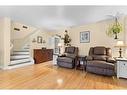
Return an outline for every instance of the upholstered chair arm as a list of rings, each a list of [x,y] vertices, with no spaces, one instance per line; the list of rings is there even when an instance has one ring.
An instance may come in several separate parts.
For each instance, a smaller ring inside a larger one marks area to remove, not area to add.
[[[91,56],[86,56],[86,60],[88,61],[92,61],[93,59],[93,57]]]
[[[112,57],[108,57],[107,60],[107,62],[114,63],[116,63],[116,60]]]

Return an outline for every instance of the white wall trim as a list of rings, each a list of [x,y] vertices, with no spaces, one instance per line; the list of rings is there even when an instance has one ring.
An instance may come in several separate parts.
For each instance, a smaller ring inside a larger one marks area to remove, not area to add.
[[[30,65],[34,65],[34,63],[30,62],[31,63],[27,63],[14,66],[8,66],[6,69],[5,67],[5,71],[7,69],[11,69],[18,68]]]
[[[0,66],[0,69],[5,70],[7,70],[9,68],[7,67]]]
[[[11,69],[18,68],[30,65],[34,65],[34,63],[32,62],[24,64],[13,66],[8,66],[4,67],[0,66],[0,69],[5,70]]]
[[[1,65],[0,68],[1,69],[3,69]]]

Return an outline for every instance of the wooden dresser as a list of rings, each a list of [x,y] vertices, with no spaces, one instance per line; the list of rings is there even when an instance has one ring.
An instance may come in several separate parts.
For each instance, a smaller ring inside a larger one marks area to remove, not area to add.
[[[53,60],[53,49],[34,49],[34,56],[35,64],[42,63],[44,62]]]

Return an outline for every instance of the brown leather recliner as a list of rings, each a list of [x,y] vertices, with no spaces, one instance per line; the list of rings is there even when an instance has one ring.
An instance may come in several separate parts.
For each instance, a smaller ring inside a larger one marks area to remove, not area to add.
[[[57,65],[61,67],[72,68],[76,67],[75,66],[75,64],[77,60],[78,52],[78,48],[73,46],[69,46],[71,47],[66,47],[65,50],[65,54],[63,55],[58,57],[57,60]]]
[[[115,64],[116,62],[114,58],[112,58],[111,51],[111,50],[112,49],[108,48],[102,46],[99,46],[95,47],[91,47],[89,51],[89,56],[87,56],[87,58],[86,71],[93,73],[104,75],[112,76],[115,75]]]

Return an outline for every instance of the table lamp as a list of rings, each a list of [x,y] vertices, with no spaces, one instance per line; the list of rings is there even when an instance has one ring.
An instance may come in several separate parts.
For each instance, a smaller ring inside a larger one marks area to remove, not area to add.
[[[118,47],[119,49],[119,58],[122,58],[122,48],[126,47],[125,46],[123,41],[117,41],[117,43],[115,47]]]
[[[59,50],[59,54],[61,54],[61,51],[62,43],[58,43]]]

